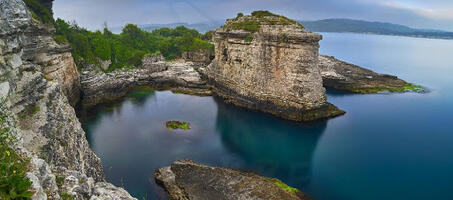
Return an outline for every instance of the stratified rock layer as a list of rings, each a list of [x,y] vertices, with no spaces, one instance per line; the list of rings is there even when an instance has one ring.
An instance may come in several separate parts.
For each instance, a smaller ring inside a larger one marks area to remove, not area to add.
[[[262,200],[301,200],[309,199],[308,196],[299,191],[297,192],[290,192],[284,190],[275,183],[282,183],[276,179],[263,177],[252,173],[246,173],[224,168],[212,167],[196,163],[190,160],[175,161],[171,166],[162,168],[155,171],[155,175],[156,181],[165,187],[169,194],[170,199],[189,200],[211,200],[215,199],[230,200],[245,200],[249,199]]]
[[[270,113],[288,119],[298,121],[309,121],[336,116],[345,113],[326,101],[325,89],[323,85],[321,74],[318,68],[318,55],[319,41],[322,37],[318,34],[307,32],[300,24],[291,22],[280,24],[267,23],[267,21],[278,22],[286,19],[279,16],[270,16],[262,18],[251,16],[246,16],[228,20],[224,26],[214,31],[215,58],[211,64],[203,71],[216,94],[224,98],[225,102],[248,108]],[[256,32],[243,30],[232,30],[231,27],[236,28],[235,24],[246,23],[259,21],[260,25]]]
[[[81,82],[83,93],[82,103],[84,106],[88,106],[115,100],[126,95],[132,88],[139,86],[150,86],[157,90],[165,89],[188,94],[200,95],[201,96],[211,95],[211,92],[205,81],[201,79],[200,75],[193,67],[193,63],[189,62],[173,62],[169,63],[162,61],[150,62],[143,66],[144,69],[138,69],[123,71],[119,70],[111,73],[95,72],[83,72],[81,76]]]

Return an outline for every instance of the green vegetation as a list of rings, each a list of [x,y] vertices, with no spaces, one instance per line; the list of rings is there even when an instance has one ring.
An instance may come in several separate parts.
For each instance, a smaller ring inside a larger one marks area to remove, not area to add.
[[[279,180],[274,178],[267,178],[268,180],[272,182],[277,186],[283,190],[289,193],[291,193],[295,195],[300,192],[300,190],[296,188],[291,187]]]
[[[262,24],[271,25],[290,25],[295,24],[303,28],[301,24],[296,21],[283,16],[274,14],[268,11],[256,11],[252,12],[251,16],[245,16],[241,13],[240,12],[234,20],[234,22],[224,26],[222,27],[228,30],[244,30],[252,32],[258,32]]]
[[[10,148],[11,143],[14,139],[10,134],[10,128],[5,128],[7,116],[3,113],[0,113],[0,169],[0,199],[6,199],[4,200],[15,199],[21,200],[25,199],[29,199],[34,194],[29,190],[32,184],[31,181],[26,178],[25,174],[29,165],[29,161],[25,159],[15,152],[15,150]]]
[[[57,32],[55,37],[57,41],[61,43],[68,42],[72,47],[72,53],[77,65],[80,67],[91,65],[100,66],[101,60],[106,61],[111,59],[112,63],[107,71],[112,71],[116,69],[127,67],[133,68],[141,65],[142,59],[146,56],[154,54],[161,54],[168,60],[179,58],[183,52],[192,51],[196,51],[208,49],[214,52],[214,45],[203,39],[209,39],[210,36],[205,36],[194,30],[182,26],[174,29],[167,28],[163,28],[149,32],[143,31],[135,25],[130,24],[125,26],[121,34],[114,34],[106,28],[102,31],[91,32],[74,24],[70,24],[60,19],[56,19],[55,25]]]
[[[173,130],[178,129],[188,130],[190,129],[190,125],[189,124],[185,122],[175,121],[168,121],[167,123],[166,121],[166,126],[169,130]]]
[[[253,41],[253,37],[250,33],[245,39],[246,42],[252,42]]]
[[[424,92],[424,88],[421,86],[410,83],[408,83],[405,85],[400,87],[392,88],[370,88],[354,89],[350,89],[351,92],[364,94],[368,94],[384,92],[406,92],[410,91],[417,92]]]
[[[53,15],[52,11],[47,8],[41,4],[38,0],[24,0],[25,3],[29,9],[32,14],[32,17],[37,20],[45,24],[52,24],[54,20],[53,19]]]
[[[66,193],[61,193],[63,194],[60,194],[61,199],[64,200],[72,200],[73,198],[70,194]]]

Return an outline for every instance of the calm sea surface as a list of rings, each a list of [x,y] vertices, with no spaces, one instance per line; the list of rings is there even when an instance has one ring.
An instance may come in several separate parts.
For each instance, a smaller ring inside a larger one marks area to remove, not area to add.
[[[382,73],[394,74],[405,80],[421,85],[429,89],[430,93],[420,94],[414,93],[396,94],[354,95],[329,91],[327,100],[348,112],[344,116],[317,123],[304,125],[283,120],[268,115],[231,106],[211,97],[200,97],[176,94],[167,91],[159,92],[137,90],[122,101],[109,105],[103,105],[81,112],[81,120],[92,148],[102,161],[107,179],[116,185],[125,187],[133,196],[142,199],[165,199],[165,192],[154,184],[153,170],[168,165],[175,160],[189,158],[205,164],[256,172],[261,175],[278,178],[290,185],[298,188],[318,200],[349,200],[400,199],[423,200],[429,199],[444,200],[453,200],[453,40],[438,40],[402,37],[350,34],[325,33],[320,52]],[[188,121],[192,126],[191,131],[171,131],[166,129],[165,122],[171,120]]]

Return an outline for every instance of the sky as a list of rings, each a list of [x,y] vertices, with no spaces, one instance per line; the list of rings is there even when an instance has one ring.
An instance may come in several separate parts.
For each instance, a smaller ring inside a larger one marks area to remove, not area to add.
[[[331,18],[345,18],[395,23],[409,26],[415,28],[442,29],[441,30],[453,31],[453,0],[55,0],[53,9],[56,17],[71,21],[75,21],[81,26],[92,30],[101,29],[105,21],[111,27],[120,27],[128,23],[139,24],[161,24],[182,22],[186,23],[213,22],[235,17],[240,12],[247,14],[255,10],[266,10],[298,20],[315,20]]]

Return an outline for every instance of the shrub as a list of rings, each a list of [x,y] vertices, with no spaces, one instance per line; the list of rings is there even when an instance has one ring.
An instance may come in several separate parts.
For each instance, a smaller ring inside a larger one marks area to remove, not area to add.
[[[52,11],[47,8],[39,2],[36,0],[24,0],[24,2],[27,6],[32,14],[33,18],[41,22],[46,24],[50,24],[53,23],[53,15]]]
[[[10,148],[11,142],[14,140],[10,134],[10,129],[5,127],[7,117],[5,113],[0,113],[0,180],[0,199],[19,199],[17,200],[29,199],[33,194],[29,189],[32,185],[31,181],[27,179],[25,175],[29,162],[29,161],[23,158],[15,152],[15,150]]]
[[[250,33],[245,39],[246,42],[252,42],[253,41],[253,37]]]

